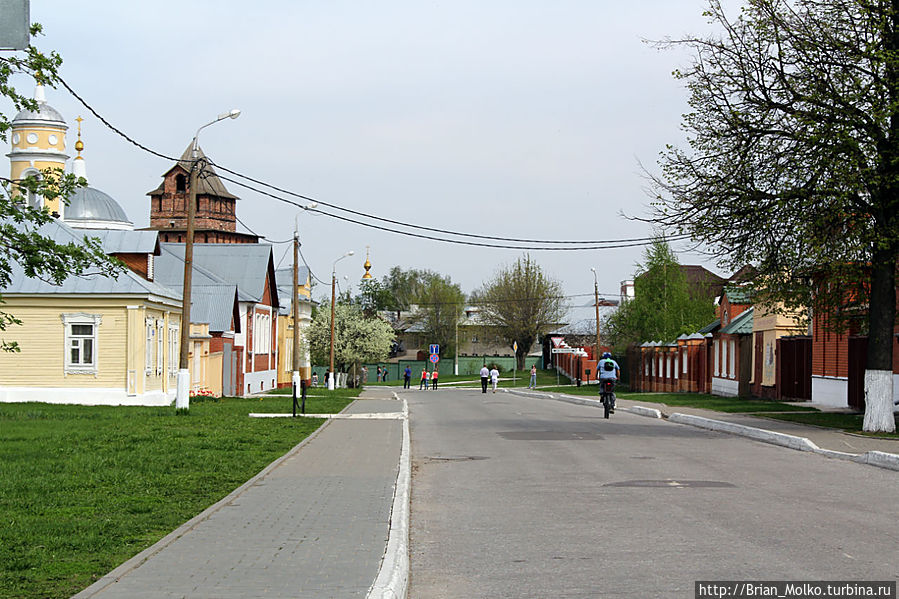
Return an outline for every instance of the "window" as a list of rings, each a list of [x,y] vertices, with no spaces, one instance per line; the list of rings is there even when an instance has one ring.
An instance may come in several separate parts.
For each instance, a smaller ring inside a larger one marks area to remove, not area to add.
[[[176,190],[177,193],[185,193],[187,190],[186,178],[183,174],[179,174],[175,176]]]
[[[730,356],[729,369],[730,378],[736,378],[735,357],[735,342],[732,338],[729,342],[730,347],[729,358]]]
[[[96,374],[98,370],[98,361],[97,357],[98,345],[98,331],[102,316],[95,314],[77,313],[61,314],[64,329],[65,341],[65,374]]]
[[[151,318],[147,318],[145,322],[146,326],[145,353],[145,374],[149,376],[152,374],[155,369],[157,358],[155,354],[156,350],[156,329],[155,320]]]
[[[261,354],[269,353],[271,350],[271,315],[257,312],[254,316],[253,343],[253,349],[254,353]]]
[[[720,357],[719,353],[721,348],[721,345],[718,340],[715,340],[713,344],[714,368],[715,376],[720,376]]]
[[[180,357],[179,346],[179,338],[180,330],[177,325],[169,324],[169,337],[168,341],[169,353],[169,376],[176,376],[179,366]]]
[[[157,336],[157,349],[156,354],[157,358],[156,365],[156,373],[159,377],[163,374],[165,350],[164,347],[164,324],[162,320],[156,320]]]

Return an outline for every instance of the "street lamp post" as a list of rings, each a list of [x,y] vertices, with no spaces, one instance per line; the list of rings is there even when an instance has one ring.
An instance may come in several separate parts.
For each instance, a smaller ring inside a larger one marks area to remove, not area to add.
[[[194,235],[194,225],[196,205],[196,192],[198,177],[198,137],[201,130],[226,118],[235,119],[240,115],[240,110],[234,109],[228,112],[220,114],[216,119],[200,127],[193,138],[191,146],[191,161],[189,185],[189,194],[187,210],[187,227],[185,245],[183,291],[180,339],[179,369],[177,378],[176,401],[176,409],[183,410],[189,409],[190,374],[189,369],[190,318],[191,300],[192,262]]]
[[[596,321],[596,343],[595,358],[598,364],[600,357],[600,329],[599,308],[598,285],[597,277],[595,268],[591,267],[591,271],[593,272],[594,280],[595,301]]]
[[[299,347],[300,343],[299,326],[299,271],[298,267],[299,259],[299,246],[300,248],[298,224],[299,212],[295,218],[295,227],[293,249],[294,249],[293,264],[293,291],[292,296],[293,328],[293,350],[292,354],[293,386],[293,390],[294,408],[296,405],[296,394],[298,389],[300,389],[300,377],[299,373],[300,363],[300,356]],[[317,207],[317,203],[313,202],[306,206],[302,206],[303,210],[313,210]],[[303,413],[305,413],[305,401],[303,407]]]
[[[335,320],[336,288],[336,264],[342,259],[353,255],[354,251],[351,250],[335,260],[332,266],[332,287],[331,310],[330,335],[330,368],[328,382],[328,389],[332,391],[335,387],[334,356]]]

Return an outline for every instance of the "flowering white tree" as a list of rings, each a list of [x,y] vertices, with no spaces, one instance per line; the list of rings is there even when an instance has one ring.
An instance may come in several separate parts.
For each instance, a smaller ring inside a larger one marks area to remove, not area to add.
[[[390,324],[378,317],[365,318],[360,305],[336,304],[335,309],[334,348],[335,370],[346,370],[354,364],[369,363],[385,360],[388,356],[389,350],[394,339],[394,333]],[[312,356],[313,363],[328,364],[330,359],[330,334],[331,328],[330,307],[322,306],[315,316],[306,333]]]

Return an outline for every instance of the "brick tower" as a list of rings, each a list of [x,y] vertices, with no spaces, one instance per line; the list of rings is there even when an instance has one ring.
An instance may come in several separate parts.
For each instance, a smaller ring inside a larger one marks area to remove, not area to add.
[[[198,148],[198,158],[203,166],[198,178],[195,218],[194,239],[196,243],[258,243],[259,239],[257,235],[237,231],[236,205],[238,198],[229,193],[211,165],[206,161],[202,149]],[[189,196],[189,188],[191,157],[190,143],[179,161],[163,175],[163,182],[157,189],[150,192],[150,230],[158,230],[160,242],[185,242],[187,227],[187,203]]]

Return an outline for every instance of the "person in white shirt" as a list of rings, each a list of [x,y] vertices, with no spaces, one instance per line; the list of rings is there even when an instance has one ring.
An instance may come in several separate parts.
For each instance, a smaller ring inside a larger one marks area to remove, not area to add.
[[[489,381],[490,373],[489,369],[484,365],[480,371],[481,383],[482,389],[482,393],[487,393],[488,381]]]
[[[495,365],[490,371],[490,375],[492,386],[493,393],[496,393],[497,387],[498,386],[499,372]]]

